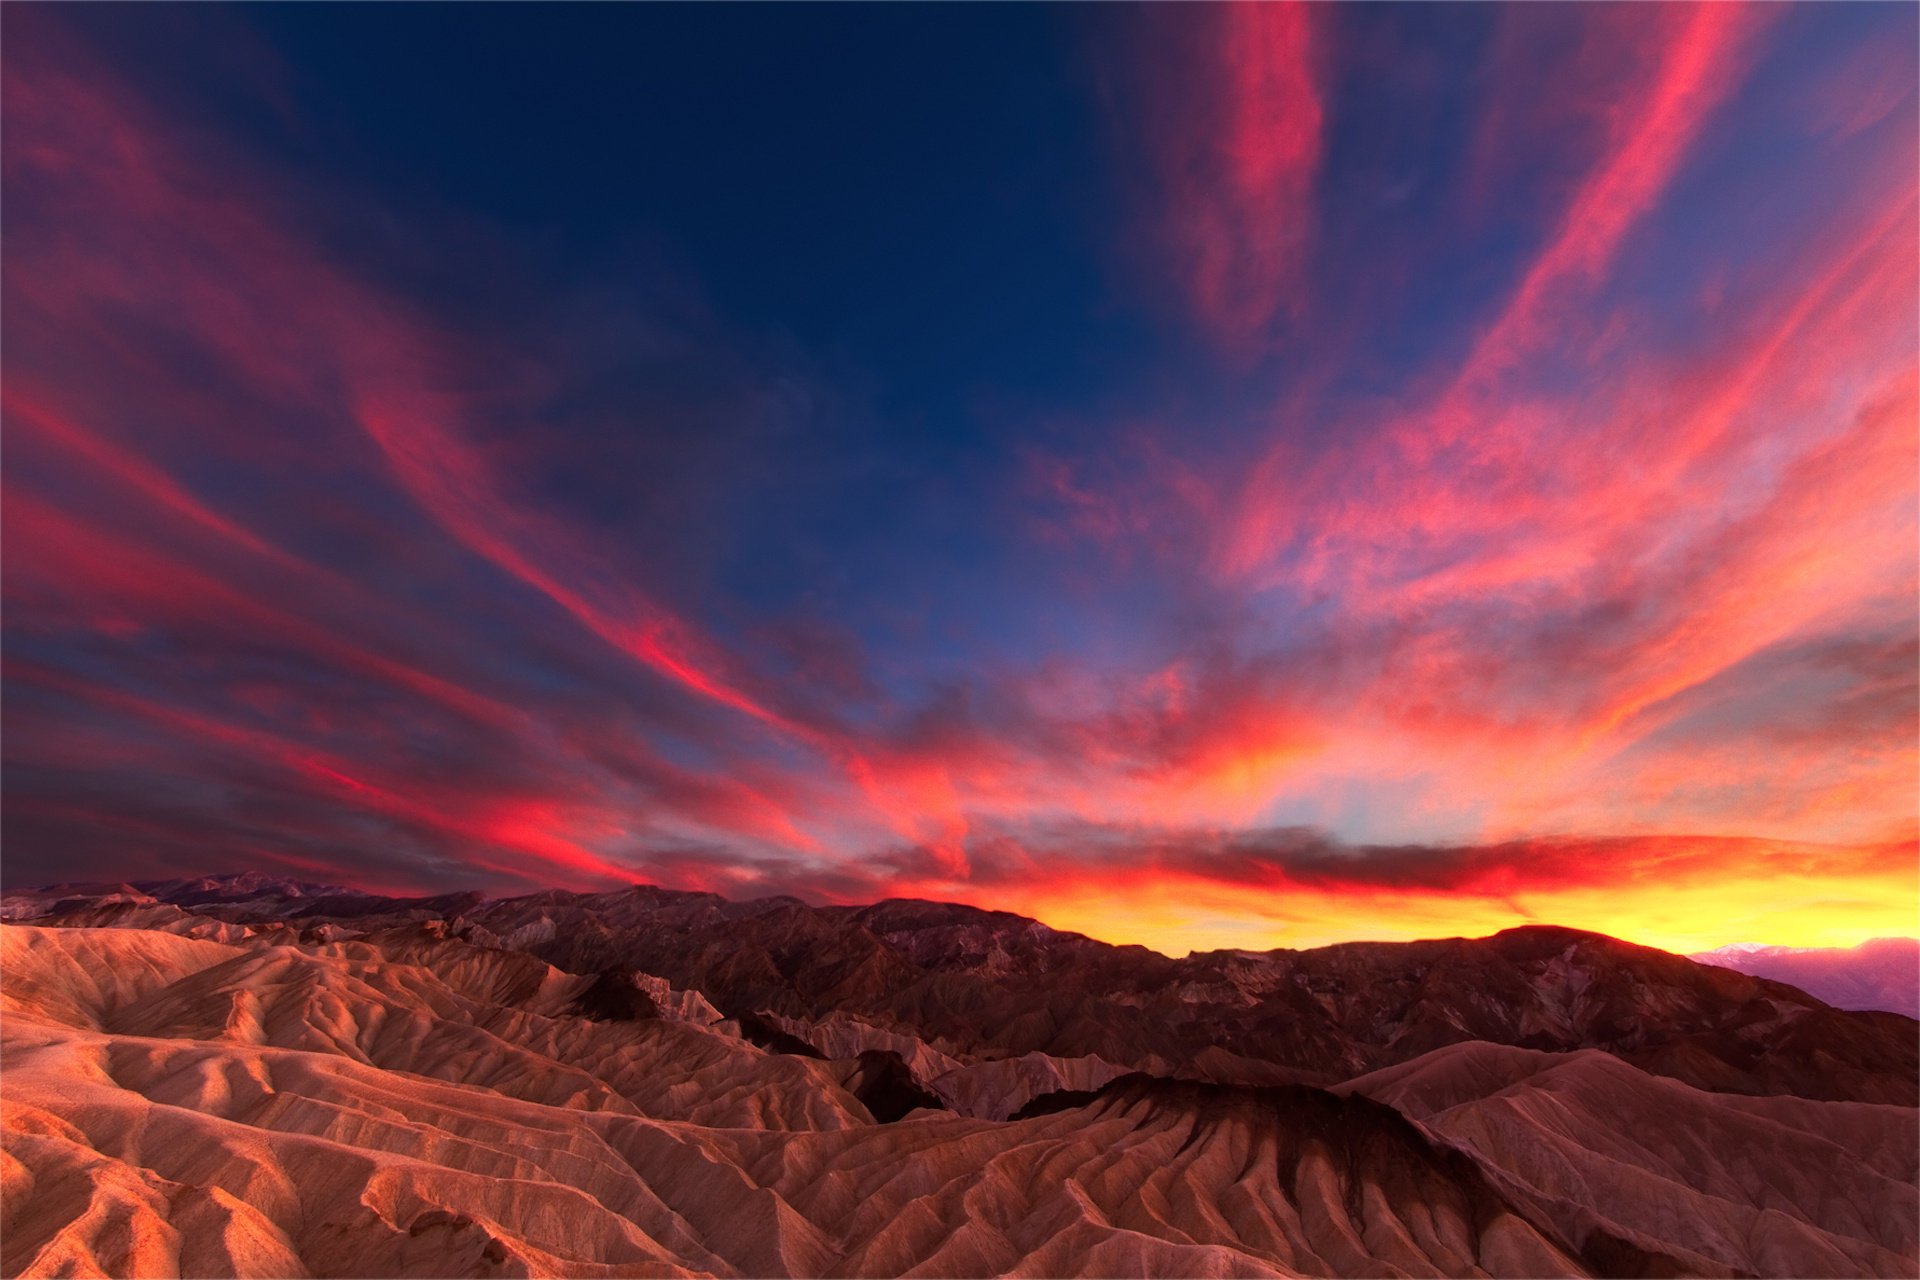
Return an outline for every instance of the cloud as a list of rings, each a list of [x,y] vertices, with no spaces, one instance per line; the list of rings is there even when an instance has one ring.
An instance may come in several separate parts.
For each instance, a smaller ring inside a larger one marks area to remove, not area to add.
[[[1461,388],[1493,376],[1549,335],[1548,310],[1562,291],[1597,284],[1631,230],[1655,208],[1711,114],[1726,100],[1745,68],[1746,52],[1770,13],[1762,6],[1701,3],[1660,7],[1632,36],[1652,47],[1648,73],[1618,82],[1605,150],[1576,189],[1558,223],[1498,318],[1479,340],[1458,376]],[[1449,428],[1455,415],[1442,411],[1440,427]]]
[[[1326,108],[1321,79],[1330,22],[1323,7],[1286,0],[1278,3],[1229,3],[1183,12],[1148,13],[1136,53],[1145,90],[1126,99],[1127,128],[1137,140],[1158,185],[1160,237],[1195,316],[1209,332],[1234,348],[1258,348],[1271,339],[1274,320],[1298,315],[1307,289],[1315,214],[1315,186],[1323,157]]]
[[[1542,134],[1574,138],[1565,158],[1432,164],[1385,218],[1441,221],[1377,260],[1325,226],[1343,130],[1373,128],[1339,57],[1351,24],[1403,20],[1299,5],[1186,10],[1161,59],[1126,63],[1117,88],[1154,174],[1153,220],[1182,305],[1235,359],[1156,367],[1139,404],[1036,447],[1017,425],[968,443],[980,453],[932,504],[890,422],[863,438],[859,485],[811,487],[844,400],[791,351],[682,302],[650,308],[647,286],[577,280],[501,230],[294,171],[103,64],[46,13],[6,50],[6,818],[10,865],[112,876],[205,870],[208,858],[261,860],[420,887],[608,886],[632,877],[840,898],[926,892],[1199,938],[1202,913],[1247,938],[1380,928],[1392,908],[1428,929],[1564,915],[1672,938],[1687,931],[1647,885],[1684,871],[1689,909],[1704,912],[1713,878],[1765,867],[1782,894],[1898,888],[1885,844],[1912,816],[1915,702],[1895,669],[1914,644],[1916,195],[1893,129],[1851,129],[1856,158],[1812,205],[1779,197],[1777,173],[1827,172],[1813,143],[1760,171],[1741,166],[1751,66],[1776,54],[1765,15],[1730,5],[1500,19],[1488,74],[1472,81],[1448,152],[1531,138],[1521,105],[1552,90]],[[1315,315],[1324,279],[1392,304],[1406,256],[1433,242],[1518,244],[1517,253],[1420,263],[1454,298],[1426,332],[1388,305],[1373,354],[1314,339],[1312,360],[1355,362],[1337,377],[1270,342]],[[871,512],[899,571],[879,574],[837,530]],[[1511,195],[1501,210],[1437,187],[1447,177]],[[1781,928],[1840,931],[1779,906]],[[1508,80],[1545,31],[1538,73]],[[1712,234],[1754,208],[1751,238]],[[765,586],[795,564],[818,580]]]

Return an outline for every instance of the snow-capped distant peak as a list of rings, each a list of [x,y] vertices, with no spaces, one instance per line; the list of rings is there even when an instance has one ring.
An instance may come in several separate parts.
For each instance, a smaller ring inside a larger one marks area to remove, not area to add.
[[[1690,958],[1709,962],[1715,958],[1726,958],[1746,956],[1780,956],[1800,954],[1819,949],[1775,945],[1756,942],[1738,942],[1707,951],[1693,953]]]

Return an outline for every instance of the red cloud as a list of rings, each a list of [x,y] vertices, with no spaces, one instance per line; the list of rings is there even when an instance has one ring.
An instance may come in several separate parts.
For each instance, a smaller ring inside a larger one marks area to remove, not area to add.
[[[1169,500],[1113,500],[1101,468],[1040,467],[1039,481],[1109,558],[1169,577],[1119,657],[972,666],[903,695],[863,671],[857,641],[790,645],[770,660],[656,580],[647,557],[543,502],[515,424],[546,407],[529,390],[567,377],[517,353],[511,334],[457,333],[329,252],[267,168],[205,146],[57,41],[10,42],[8,76],[8,569],[9,636],[61,671],[9,669],[10,758],[114,792],[88,854],[106,862],[135,831],[166,859],[191,858],[196,818],[232,851],[284,834],[284,857],[322,866],[372,839],[402,842],[418,865],[479,867],[502,883],[598,884],[651,869],[723,888],[800,886],[831,897],[910,891],[1055,905],[1102,883],[1145,896],[1247,892],[1251,911],[1297,893],[1336,910],[1398,891],[1504,904],[1682,871],[1701,882],[1762,853],[1700,840],[1486,843],[1522,831],[1742,831],[1756,811],[1795,837],[1874,840],[1910,808],[1914,744],[1896,715],[1873,737],[1816,713],[1880,688],[1873,671],[1824,671],[1798,735],[1763,734],[1771,759],[1699,745],[1700,724],[1777,692],[1753,668],[1843,640],[1900,650],[1913,592],[1915,198],[1892,180],[1837,191],[1779,254],[1731,255],[1713,284],[1721,309],[1701,334],[1562,343],[1562,314],[1609,320],[1608,285],[1739,80],[1760,13],[1714,4],[1592,24],[1607,79],[1590,159],[1475,346],[1417,397],[1342,405],[1326,423],[1312,394],[1275,401],[1271,447],[1224,464],[1157,437],[1109,459],[1115,488],[1148,471]],[[1180,12],[1179,99],[1146,131],[1165,187],[1165,222],[1189,303],[1229,345],[1254,346],[1304,295],[1326,130],[1327,9],[1247,5]],[[1279,820],[1483,833],[1460,847],[1271,846],[1206,832]],[[88,835],[87,805],[52,791],[21,806],[43,848]],[[210,799],[140,794],[139,782],[187,751],[207,751]],[[1071,817],[1151,834],[1129,845],[1102,830],[1051,843],[1026,837]],[[348,528],[362,558],[331,570],[327,540]],[[1818,854],[1793,873],[1844,879],[1843,856]],[[1875,845],[1861,871],[1895,883]]]
[[[1710,114],[1724,100],[1745,68],[1743,55],[1755,30],[1769,18],[1766,8],[1744,4],[1708,2],[1691,5],[1665,5],[1648,11],[1635,34],[1660,50],[1647,77],[1622,85],[1607,151],[1580,184],[1544,249],[1536,256],[1504,311],[1482,338],[1460,372],[1459,385],[1463,387],[1495,375],[1553,331],[1546,312],[1559,290],[1597,282],[1632,227],[1655,206]],[[1441,412],[1441,426],[1454,428],[1457,415]]]
[[[1313,225],[1315,186],[1322,158],[1325,108],[1318,78],[1327,17],[1323,6],[1281,0],[1275,3],[1234,3],[1153,14],[1150,49],[1142,53],[1153,89],[1135,109],[1161,190],[1163,232],[1191,305],[1204,326],[1235,348],[1258,347],[1276,316],[1297,311],[1305,285]]]

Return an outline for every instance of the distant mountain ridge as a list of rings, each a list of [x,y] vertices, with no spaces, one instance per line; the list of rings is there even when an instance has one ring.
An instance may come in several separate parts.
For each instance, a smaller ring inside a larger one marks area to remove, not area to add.
[[[1802,948],[1739,943],[1689,956],[1693,960],[1796,986],[1840,1009],[1889,1011],[1920,1019],[1920,938],[1877,938],[1850,948]]]
[[[1920,1052],[1912,1023],[1891,1013],[1839,1010],[1795,987],[1576,929],[1532,925],[1477,939],[1343,944],[1301,951],[1195,953],[1177,960],[1138,946],[1114,946],[1010,913],[914,899],[818,908],[786,896],[747,901],[644,885],[595,895],[555,891],[495,899],[474,892],[405,899],[253,875],[144,882],[150,892],[109,894],[94,906],[63,890],[6,894],[8,916],[39,908],[39,922],[165,929],[229,942],[239,932],[283,930],[290,939],[336,941],[426,930],[481,946],[523,951],[567,973],[652,974],[750,1026],[811,1043],[815,1024],[838,1045],[974,1060],[1032,1055],[1236,1085],[1328,1084],[1472,1039],[1555,1053],[1599,1048],[1643,1069],[1713,1091],[1909,1104],[1920,1102]]]

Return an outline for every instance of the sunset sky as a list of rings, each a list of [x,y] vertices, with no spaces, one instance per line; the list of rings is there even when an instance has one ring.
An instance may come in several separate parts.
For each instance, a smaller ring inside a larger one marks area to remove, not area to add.
[[[1686,951],[1741,940],[1826,946],[1920,931],[1917,449],[1920,9],[1912,5],[614,6],[4,6],[4,777],[4,884],[260,870],[396,893],[661,885],[848,902],[905,895],[972,902],[1167,951],[1476,933],[1545,920]]]

